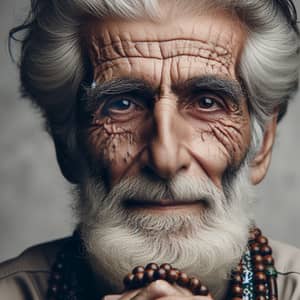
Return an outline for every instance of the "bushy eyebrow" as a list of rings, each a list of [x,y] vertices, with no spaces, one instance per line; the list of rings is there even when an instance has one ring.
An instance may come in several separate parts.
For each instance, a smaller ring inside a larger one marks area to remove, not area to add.
[[[196,77],[190,79],[183,82],[172,85],[172,89],[175,93],[187,95],[194,94],[205,91],[213,92],[225,98],[229,98],[230,101],[237,105],[240,105],[242,100],[245,99],[245,95],[241,86],[239,82],[235,80],[232,80],[215,76],[202,76]]]
[[[150,99],[154,99],[156,92],[146,81],[138,79],[130,78],[118,78],[102,83],[98,84],[93,87],[85,87],[85,95],[82,100],[86,100],[86,110],[90,112],[94,111],[99,105],[103,99],[116,95],[120,95],[135,94],[143,97],[145,100]]]

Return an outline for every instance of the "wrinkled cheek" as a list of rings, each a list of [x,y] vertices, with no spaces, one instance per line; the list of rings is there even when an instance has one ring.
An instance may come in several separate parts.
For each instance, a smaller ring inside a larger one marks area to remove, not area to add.
[[[97,170],[97,173],[105,175],[110,184],[113,184],[120,180],[127,171],[129,167],[133,164],[143,147],[144,141],[144,136],[142,132],[137,130],[131,129],[117,128],[101,126],[94,129],[88,129],[87,139],[88,151],[90,154],[92,166],[94,170]]]
[[[208,124],[205,130],[203,128],[195,130],[192,148],[198,160],[208,177],[219,187],[221,187],[222,176],[227,169],[230,168],[236,169],[243,160],[247,152],[248,146],[248,142],[243,133],[238,127],[225,127],[213,122]]]

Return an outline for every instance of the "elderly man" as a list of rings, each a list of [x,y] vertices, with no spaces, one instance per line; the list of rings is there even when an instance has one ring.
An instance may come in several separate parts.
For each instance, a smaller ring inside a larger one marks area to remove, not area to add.
[[[297,89],[299,64],[299,36],[294,5],[290,0],[209,0],[186,1],[132,0],[34,0],[29,18],[25,24],[13,30],[12,35],[21,29],[26,31],[22,46],[20,70],[23,90],[41,109],[44,114],[48,130],[53,139],[61,172],[75,187],[77,226],[72,237],[30,248],[17,258],[2,264],[0,268],[0,298],[5,300],[80,299],[160,300],[199,299],[259,299],[300,300],[300,252],[295,248],[267,239],[255,225],[252,214],[252,187],[263,179],[268,169],[278,121],[284,116],[289,100]]]

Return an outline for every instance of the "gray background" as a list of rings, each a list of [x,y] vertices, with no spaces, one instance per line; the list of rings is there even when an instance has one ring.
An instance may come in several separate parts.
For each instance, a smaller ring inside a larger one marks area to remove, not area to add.
[[[9,28],[21,22],[26,11],[29,0],[0,0],[0,130],[0,234],[1,238],[0,247],[0,261],[17,255],[25,248],[33,244],[60,237],[70,233],[74,224],[71,214],[71,197],[68,184],[60,174],[56,162],[52,142],[42,128],[42,121],[38,112],[32,108],[29,102],[19,97],[18,88],[19,87],[17,70],[9,58],[6,42]],[[300,201],[299,197],[300,189],[299,155],[300,149],[299,129],[300,107],[300,95],[298,94],[284,122],[279,126],[278,137],[274,150],[273,162],[268,175],[262,184],[258,187],[256,216],[258,224],[269,237],[284,241],[300,247],[300,237],[298,231],[300,227]],[[300,2],[297,6],[300,11]]]

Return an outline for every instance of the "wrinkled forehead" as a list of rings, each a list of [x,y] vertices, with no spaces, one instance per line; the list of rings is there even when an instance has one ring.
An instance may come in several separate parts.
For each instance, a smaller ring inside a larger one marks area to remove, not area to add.
[[[87,26],[87,39],[90,57],[94,70],[94,78],[100,81],[105,80],[104,73],[122,65],[124,66],[129,64],[133,65],[138,61],[149,59],[157,61],[177,60],[182,57],[186,59],[193,58],[217,69],[226,76],[235,74],[235,70],[244,44],[245,36],[245,30],[236,16],[230,15],[224,11],[216,11],[205,14],[186,16],[180,16],[175,20],[165,20],[158,22],[147,20],[141,20],[131,21],[119,19],[93,20]],[[121,77],[122,70],[118,72],[114,72],[114,77],[118,73]]]

